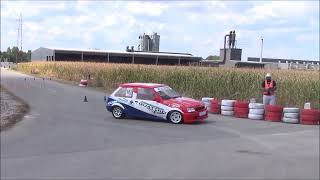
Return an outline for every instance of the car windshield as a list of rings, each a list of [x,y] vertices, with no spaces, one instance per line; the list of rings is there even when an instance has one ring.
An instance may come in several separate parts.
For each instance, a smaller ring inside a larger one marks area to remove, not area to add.
[[[162,99],[169,99],[174,98],[181,97],[181,95],[171,88],[167,86],[163,86],[165,87],[161,87],[155,88],[155,91],[159,93]]]

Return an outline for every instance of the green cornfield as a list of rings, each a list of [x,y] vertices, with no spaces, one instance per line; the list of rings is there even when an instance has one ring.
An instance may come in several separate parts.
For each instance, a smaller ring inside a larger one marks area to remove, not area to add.
[[[91,86],[109,89],[116,88],[119,83],[136,82],[140,82],[161,83],[166,84],[174,88],[183,95],[199,99],[202,97],[212,97],[220,99],[225,99],[248,100],[254,97],[258,102],[262,102],[262,90],[261,85],[267,72],[270,72],[277,85],[276,98],[279,105],[302,107],[305,102],[311,102],[315,108],[319,108],[320,88],[319,71],[285,70],[249,69],[187,66],[163,66],[147,65],[125,64],[97,63],[81,62],[34,62],[30,63],[19,63],[16,70],[26,73],[30,73],[35,70],[43,77],[48,77],[77,82],[81,79],[87,78],[90,73],[91,79]]]

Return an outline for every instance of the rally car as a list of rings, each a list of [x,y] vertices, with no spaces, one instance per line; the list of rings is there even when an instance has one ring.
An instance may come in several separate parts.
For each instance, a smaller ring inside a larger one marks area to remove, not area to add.
[[[147,83],[128,83],[122,84],[109,96],[105,96],[104,99],[106,103],[106,107],[108,111],[112,112],[112,114],[115,118],[119,119],[127,117],[128,118],[142,118],[158,120],[168,120],[175,124],[182,123],[192,123],[199,120],[205,120],[208,116],[208,111],[203,103],[199,101],[189,98],[183,97],[174,90],[168,86],[163,84]]]

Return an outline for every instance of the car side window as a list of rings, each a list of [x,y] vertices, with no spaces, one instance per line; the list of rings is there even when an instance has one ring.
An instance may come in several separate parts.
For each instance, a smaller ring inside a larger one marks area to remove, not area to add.
[[[144,100],[154,100],[155,96],[154,92],[150,89],[144,88],[138,88],[137,99]]]
[[[116,97],[122,97],[131,98],[133,94],[133,88],[120,88],[115,94]]]

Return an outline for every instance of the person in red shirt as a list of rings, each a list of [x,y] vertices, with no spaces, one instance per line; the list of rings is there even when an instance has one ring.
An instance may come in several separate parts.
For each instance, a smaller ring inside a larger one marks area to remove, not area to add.
[[[263,104],[266,105],[275,105],[276,103],[275,90],[277,89],[276,84],[276,83],[272,78],[270,73],[267,73],[265,77],[265,79],[262,83],[261,86],[263,89]]]

